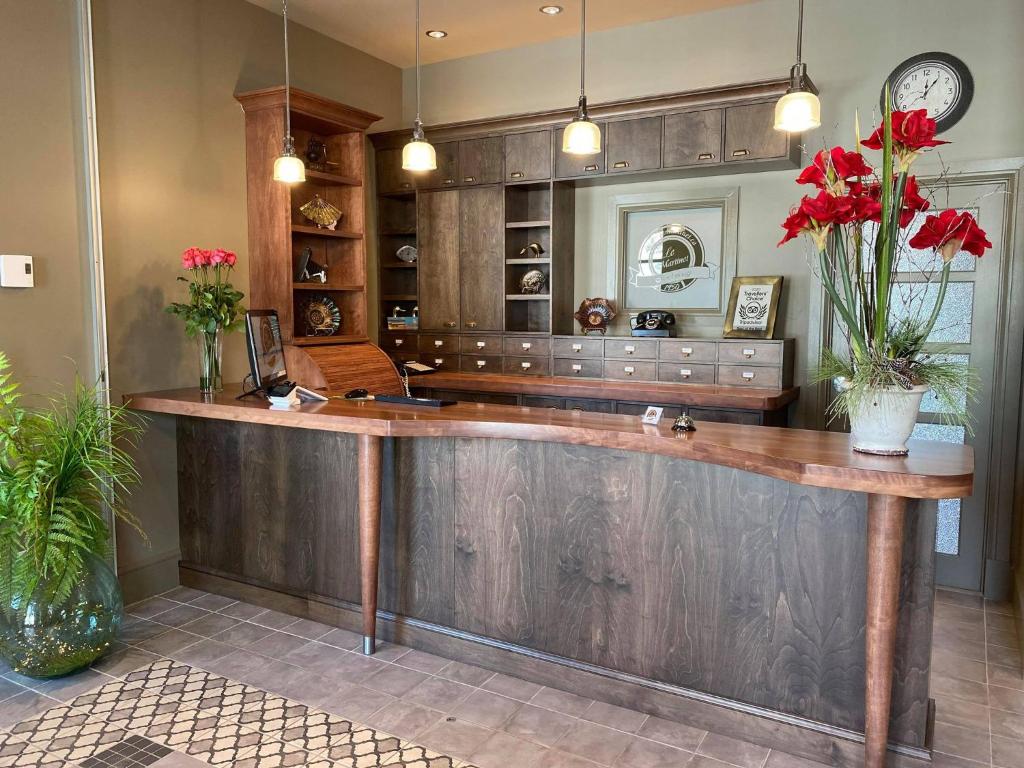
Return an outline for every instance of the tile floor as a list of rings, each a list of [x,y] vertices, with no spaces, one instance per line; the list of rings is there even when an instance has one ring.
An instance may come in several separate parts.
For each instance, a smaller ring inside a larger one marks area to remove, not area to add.
[[[359,768],[384,765],[417,768],[680,768],[818,768],[818,764],[775,750],[602,703],[396,645],[384,645],[373,659],[358,654],[359,635],[184,587],[130,607],[122,645],[91,669],[61,680],[40,682],[7,671],[0,679],[0,766],[80,766],[84,768],[185,768],[207,764],[253,768],[308,765],[317,768]],[[937,708],[935,764],[940,768],[1024,768],[1024,689],[1014,627],[1007,606],[984,604],[979,597],[943,591],[937,599],[932,688]]]

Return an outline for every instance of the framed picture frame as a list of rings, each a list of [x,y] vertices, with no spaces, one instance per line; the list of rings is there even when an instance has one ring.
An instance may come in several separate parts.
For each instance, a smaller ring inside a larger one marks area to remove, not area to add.
[[[714,318],[725,316],[729,287],[736,270],[736,250],[739,188],[707,191],[699,197],[667,197],[662,193],[654,193],[614,196],[609,203],[609,266],[608,295],[615,297],[620,311],[629,314],[655,309],[686,315],[692,324],[720,327]]]
[[[745,276],[733,278],[723,335],[727,338],[744,338],[773,339],[783,283],[783,276]]]

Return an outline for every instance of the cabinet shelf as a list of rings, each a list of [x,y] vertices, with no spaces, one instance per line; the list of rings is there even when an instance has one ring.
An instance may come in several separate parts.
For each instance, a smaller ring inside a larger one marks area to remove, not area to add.
[[[521,294],[510,294],[505,296],[507,301],[546,301],[550,299],[550,294],[529,294],[525,295]]]
[[[395,263],[393,264],[383,264],[380,266],[384,269],[417,269],[417,263]]]
[[[413,301],[417,299],[417,294],[385,294],[380,297],[382,301]]]
[[[312,291],[322,291],[326,292],[337,291],[364,291],[365,285],[352,284],[310,283],[293,283],[293,290]]]
[[[306,171],[307,182],[313,182],[327,186],[362,186],[362,180],[356,177],[339,174],[323,171],[312,170],[307,168]]]
[[[547,220],[529,220],[527,221],[522,221],[506,222],[506,229],[512,229],[545,228],[550,227],[551,222]]]
[[[507,258],[504,262],[508,265],[519,265],[542,264],[550,264],[551,260],[548,258]]]
[[[414,236],[417,234],[415,228],[386,228],[380,230],[380,235],[385,236],[396,236],[394,237],[403,236]]]
[[[349,239],[362,239],[362,234],[357,232],[345,230],[333,230],[318,228],[314,226],[309,226],[293,224],[291,230],[293,234],[299,234],[310,235],[319,237]]]

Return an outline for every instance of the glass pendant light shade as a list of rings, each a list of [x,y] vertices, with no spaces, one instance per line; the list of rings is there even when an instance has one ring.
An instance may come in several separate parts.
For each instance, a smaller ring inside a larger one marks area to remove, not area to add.
[[[273,172],[273,179],[280,182],[293,183],[303,182],[306,180],[304,164],[301,159],[294,155],[282,155],[275,160]]]
[[[800,133],[820,127],[820,101],[814,93],[806,90],[789,91],[776,103],[774,129],[791,133]]]
[[[403,147],[402,156],[402,169],[412,171],[431,171],[437,168],[436,152],[433,146],[425,139],[422,130],[414,131],[413,138]]]
[[[601,135],[599,127],[585,117],[581,118],[577,117],[566,126],[563,135],[562,151],[569,154],[580,155],[589,155],[601,153]]]

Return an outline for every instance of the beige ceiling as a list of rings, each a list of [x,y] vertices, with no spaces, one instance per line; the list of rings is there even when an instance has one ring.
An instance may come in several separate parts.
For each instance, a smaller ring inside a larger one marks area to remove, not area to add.
[[[438,40],[421,37],[421,54],[424,64],[537,43],[578,33],[581,0],[422,0],[422,30],[442,29],[450,33],[446,39]],[[289,18],[333,38],[403,68],[414,65],[414,0],[289,0]],[[747,3],[756,0],[588,0],[588,30],[602,30]],[[280,14],[282,0],[249,0],[262,7]],[[560,4],[565,10],[557,16],[542,15],[538,9],[545,4]]]

